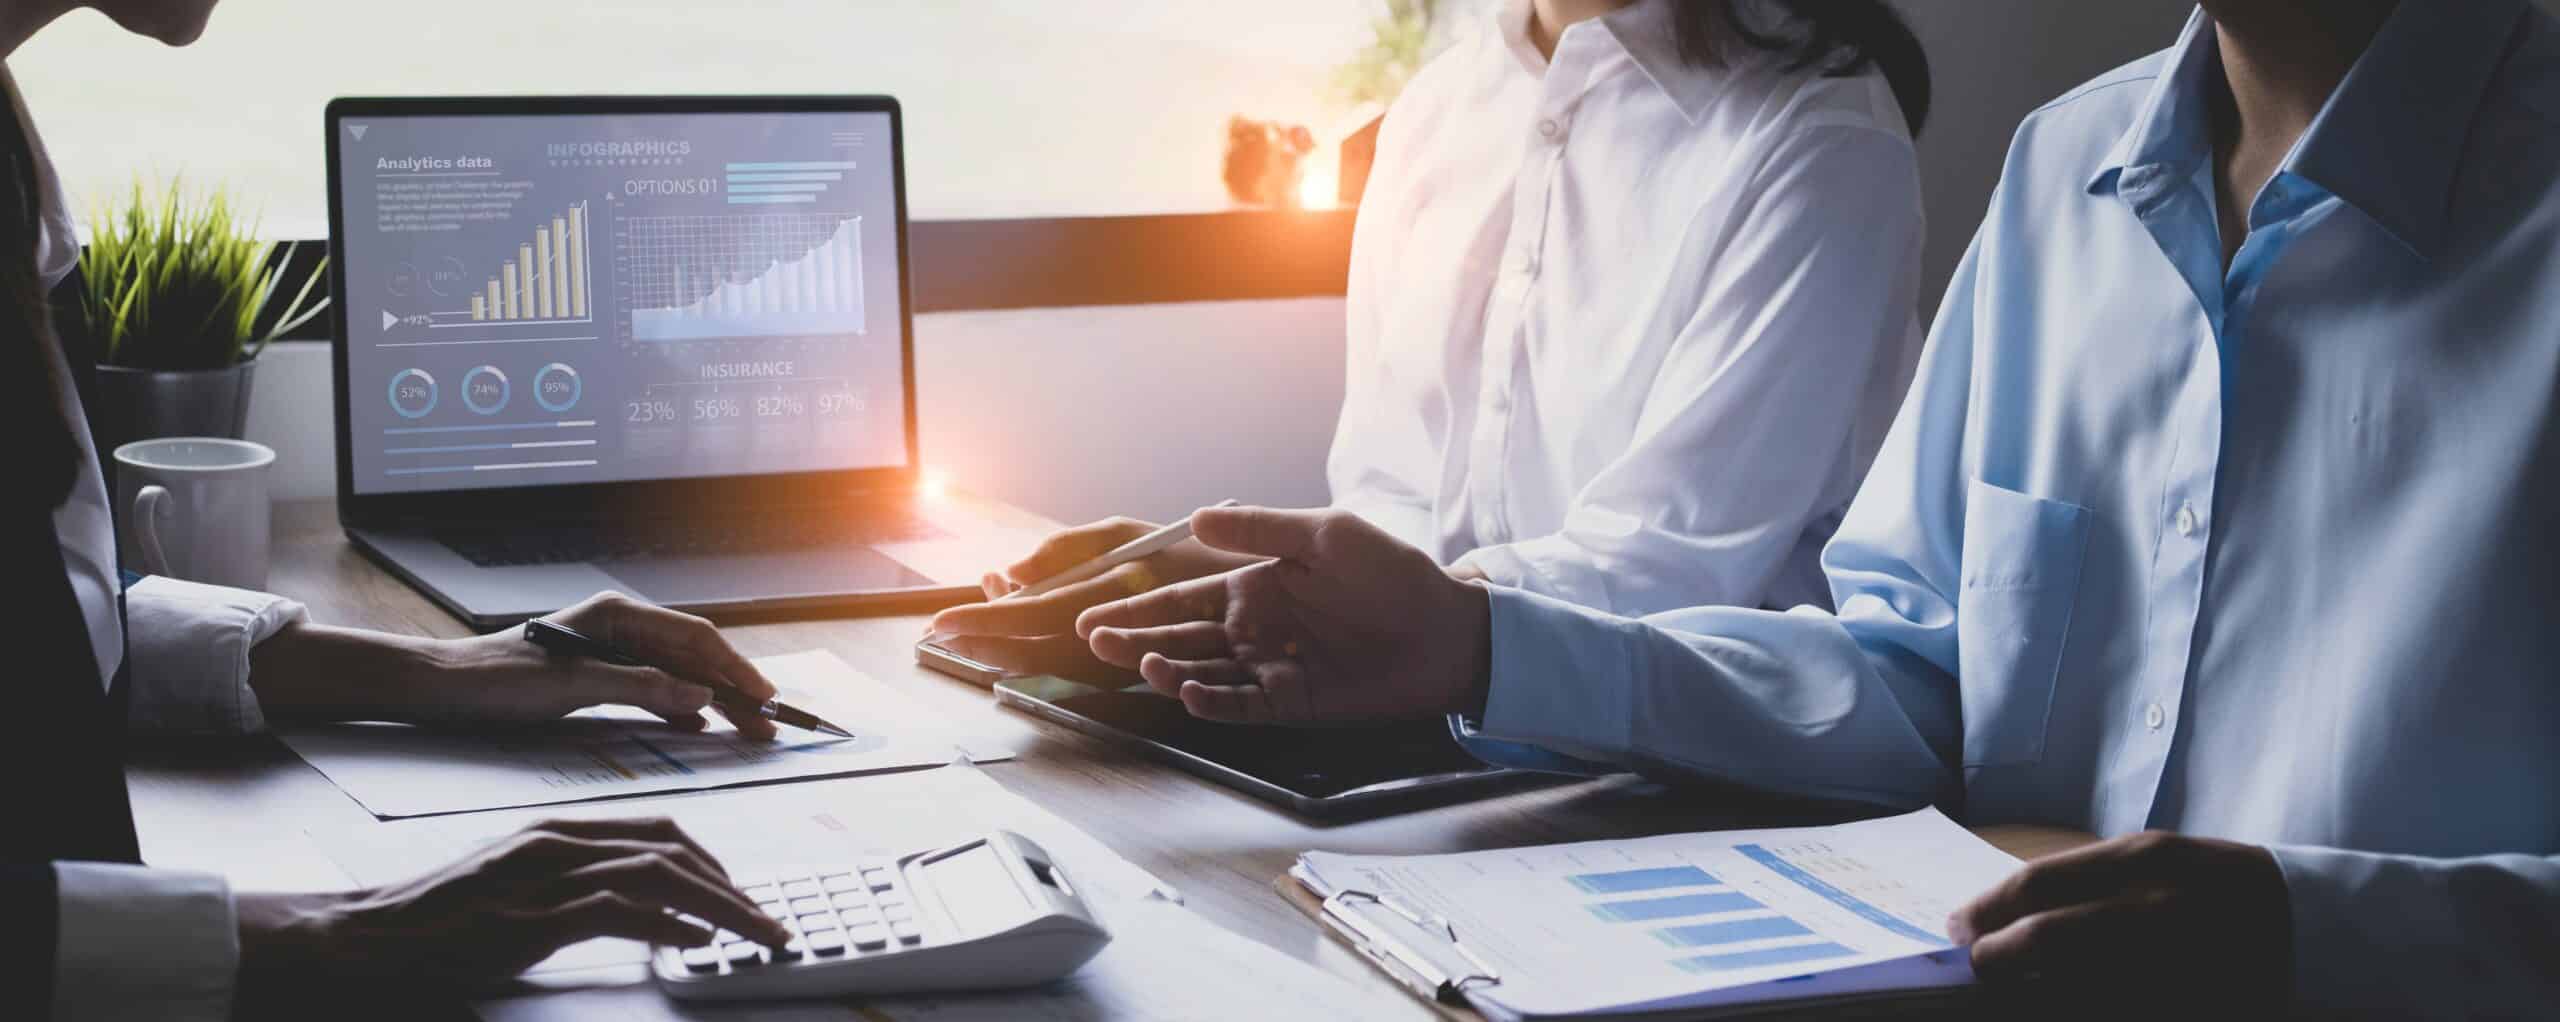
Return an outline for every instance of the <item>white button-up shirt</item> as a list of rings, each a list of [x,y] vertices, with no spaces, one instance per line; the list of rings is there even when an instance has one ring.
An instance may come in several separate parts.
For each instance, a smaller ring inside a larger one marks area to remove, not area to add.
[[[1922,217],[1914,150],[1893,92],[1878,73],[1831,78],[1740,47],[1716,67],[1690,67],[1675,54],[1665,1],[1653,0],[1566,28],[1548,60],[1527,40],[1528,2],[1514,0],[1417,76],[1387,115],[1355,236],[1348,294],[1347,394],[1328,468],[1333,500],[1444,561],[1479,569],[1494,582],[1624,614],[1710,604],[1829,603],[1816,561],[1901,400],[1920,343],[1916,312]]]
[[[57,356],[51,365],[83,459],[71,493],[54,516],[57,538],[104,685],[125,670],[135,729],[160,732],[245,733],[263,728],[263,716],[248,683],[250,650],[258,642],[305,616],[301,605],[275,596],[156,577],[141,581],[128,590],[122,615],[117,606],[119,579],[103,474],[67,365]],[[229,1016],[238,955],[234,908],[225,879],[215,875],[100,863],[58,862],[53,1018],[223,1019]],[[45,215],[36,251],[40,279],[49,290],[71,273],[79,254],[65,196],[23,106],[14,111],[29,134]],[[58,350],[49,338],[32,338],[54,356]]]

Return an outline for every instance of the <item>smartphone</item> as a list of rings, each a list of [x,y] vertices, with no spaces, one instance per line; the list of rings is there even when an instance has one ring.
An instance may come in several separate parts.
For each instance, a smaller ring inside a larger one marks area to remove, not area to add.
[[[992,687],[1007,676],[1006,670],[962,656],[927,639],[919,642],[913,647],[916,663],[931,669],[986,687]]]

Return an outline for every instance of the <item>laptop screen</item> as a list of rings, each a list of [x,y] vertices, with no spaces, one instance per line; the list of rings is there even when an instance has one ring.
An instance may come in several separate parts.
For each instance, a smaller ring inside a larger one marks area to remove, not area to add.
[[[898,467],[908,459],[897,165],[890,113],[836,111],[343,116],[335,128],[342,322],[352,489],[359,495]]]

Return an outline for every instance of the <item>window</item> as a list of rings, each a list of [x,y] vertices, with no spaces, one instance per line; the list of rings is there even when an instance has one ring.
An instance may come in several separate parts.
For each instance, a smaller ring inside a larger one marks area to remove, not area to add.
[[[200,42],[173,52],[83,10],[43,32],[10,61],[74,200],[83,207],[118,193],[137,173],[227,185],[262,215],[271,235],[314,238],[325,233],[320,110],[331,96],[461,93],[879,92],[899,96],[907,112],[910,208],[917,219],[1084,216],[1196,212],[1248,207],[1225,182],[1232,117],[1268,122],[1281,148],[1312,142],[1308,168],[1262,190],[1330,204],[1331,143],[1360,127],[1454,17],[1427,31],[1432,8],[1471,6],[1467,0],[926,0],[848,3],[843,0],[630,0],[611,4],[523,0],[421,0],[395,5],[319,0],[246,0],[220,6]]]

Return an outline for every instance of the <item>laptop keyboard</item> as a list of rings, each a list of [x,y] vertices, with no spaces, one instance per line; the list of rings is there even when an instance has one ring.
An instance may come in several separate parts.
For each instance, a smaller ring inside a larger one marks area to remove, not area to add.
[[[792,514],[736,520],[597,525],[536,524],[514,529],[471,529],[436,532],[437,539],[479,567],[492,567],[788,552],[941,538],[947,534],[918,515],[900,511],[890,512]]]

